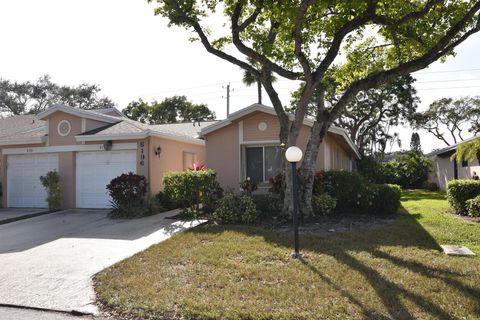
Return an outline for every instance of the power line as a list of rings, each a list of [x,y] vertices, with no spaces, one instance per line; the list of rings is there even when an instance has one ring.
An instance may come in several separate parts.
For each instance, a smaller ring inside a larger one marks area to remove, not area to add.
[[[442,90],[457,89],[461,89],[476,88],[480,88],[480,86],[461,86],[459,87],[451,87],[433,88],[415,88],[418,90]]]
[[[480,68],[473,68],[469,69],[459,69],[455,70],[437,71],[432,71],[420,72],[414,74],[429,74],[446,73],[464,72],[467,71],[480,71]]]

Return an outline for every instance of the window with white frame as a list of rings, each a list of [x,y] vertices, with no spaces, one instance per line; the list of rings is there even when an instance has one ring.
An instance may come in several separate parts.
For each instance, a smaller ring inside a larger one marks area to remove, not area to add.
[[[245,148],[245,175],[257,183],[267,182],[272,177],[281,172],[281,165],[283,153],[281,148],[278,146],[249,146]]]

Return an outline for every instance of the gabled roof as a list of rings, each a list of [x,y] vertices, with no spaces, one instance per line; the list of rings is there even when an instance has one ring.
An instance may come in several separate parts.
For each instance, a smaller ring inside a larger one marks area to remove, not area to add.
[[[79,117],[84,118],[111,123],[118,122],[122,120],[121,118],[114,116],[107,115],[97,111],[93,110],[87,110],[76,108],[68,107],[64,105],[58,104],[52,106],[41,112],[37,115],[39,119],[44,119],[50,115],[56,112],[63,112],[69,114],[75,115]]]
[[[437,150],[431,152],[425,155],[429,157],[432,156],[436,156],[436,155],[440,156],[445,154],[449,154],[456,150],[459,145],[476,139],[480,138],[480,135],[477,135],[459,142],[453,145]]]
[[[39,119],[36,115],[19,115],[0,119],[0,145],[9,145],[31,143],[41,143],[46,141],[46,126],[45,121]]]
[[[260,104],[256,103],[249,106],[245,108],[235,112],[231,114],[225,119],[217,122],[201,130],[201,136],[204,136],[212,132],[220,129],[230,124],[234,121],[254,112],[261,112],[276,116],[275,108]],[[361,158],[360,154],[358,150],[353,142],[348,135],[347,130],[336,126],[330,126],[328,132],[336,134],[341,136],[359,159]],[[302,124],[312,127],[314,123],[312,119],[305,118]],[[293,114],[288,114],[289,118],[293,121],[295,117]]]

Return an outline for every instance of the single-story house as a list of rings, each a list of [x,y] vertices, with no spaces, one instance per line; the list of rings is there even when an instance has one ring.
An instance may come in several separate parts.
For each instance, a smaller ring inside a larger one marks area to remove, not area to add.
[[[2,206],[7,207],[46,207],[46,193],[38,178],[53,169],[59,172],[64,208],[107,208],[110,204],[105,186],[115,177],[123,173],[132,172],[146,176],[149,183],[148,195],[154,195],[163,189],[162,182],[165,172],[186,170],[195,163],[204,164],[217,171],[219,182],[223,188],[231,187],[239,191],[239,183],[248,176],[265,186],[269,178],[279,172],[283,151],[278,140],[279,124],[272,107],[256,104],[229,115],[224,121],[154,125],[146,125],[129,119],[116,109],[85,110],[55,105],[36,115],[23,115],[0,119],[0,181],[3,187]],[[352,170],[360,155],[344,129],[332,127],[321,145],[316,170]],[[300,132],[299,145],[304,150],[313,121],[306,119]]]
[[[463,143],[479,138],[480,136],[475,136],[458,143],[439,150],[436,150],[426,155],[427,157],[431,159],[433,163],[433,167],[428,180],[437,184],[440,190],[446,190],[448,181],[456,179],[472,179],[474,171],[479,175],[480,173],[480,163],[476,159],[472,161],[462,161],[461,163],[451,160],[451,156],[455,153],[458,146]]]
[[[149,193],[153,195],[162,189],[162,178],[165,172],[184,170],[196,162],[205,163],[205,142],[197,137],[202,126],[208,126],[214,122],[155,125],[146,125],[129,119],[116,109],[92,110],[83,110],[59,105],[55,105],[36,115],[22,115],[0,119],[0,180],[3,187],[3,207],[46,207],[46,193],[38,178],[53,169],[59,172],[63,198],[62,206],[66,208],[104,208],[110,205],[105,186],[115,177],[125,172],[133,172],[146,176],[149,183]]]
[[[248,177],[267,189],[269,178],[280,172],[281,159],[284,155],[284,150],[280,145],[279,136],[280,126],[275,112],[273,108],[258,104],[254,104],[231,114],[226,119],[202,128],[201,135],[205,140],[206,152],[206,165],[216,171],[218,180],[223,188],[231,188],[238,190],[240,181]],[[338,127],[332,126],[321,145],[316,163],[316,170],[344,170],[349,171],[353,170],[360,155],[354,144],[348,135],[346,130]],[[309,119],[305,119],[298,138],[298,146],[305,151],[313,121]]]

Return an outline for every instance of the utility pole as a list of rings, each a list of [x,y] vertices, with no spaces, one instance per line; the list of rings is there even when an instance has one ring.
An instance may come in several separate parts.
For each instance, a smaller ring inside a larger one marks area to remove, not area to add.
[[[227,117],[229,116],[230,112],[230,83],[228,83],[226,87],[222,87],[225,88],[226,88],[227,93],[226,94],[226,98],[227,106],[226,104],[227,110],[226,108],[227,112]],[[233,92],[233,89],[232,90]]]

